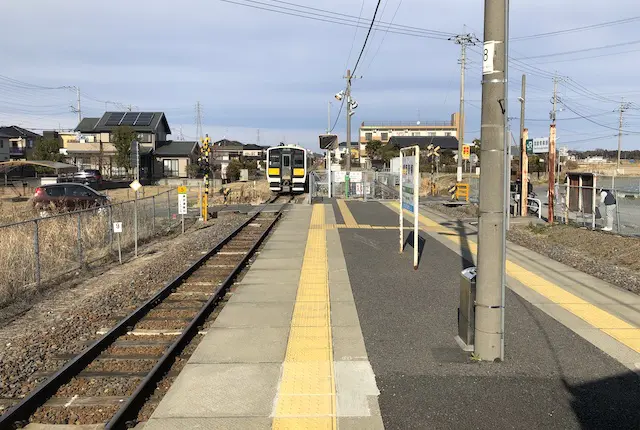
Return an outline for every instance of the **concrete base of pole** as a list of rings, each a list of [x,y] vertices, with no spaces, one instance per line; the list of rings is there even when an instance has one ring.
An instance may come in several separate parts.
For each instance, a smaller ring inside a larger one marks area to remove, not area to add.
[[[482,361],[493,361],[500,360],[501,356],[501,333],[489,332],[497,327],[500,327],[501,315],[501,308],[489,308],[482,306],[476,306],[475,310],[476,314],[475,341],[475,353]]]

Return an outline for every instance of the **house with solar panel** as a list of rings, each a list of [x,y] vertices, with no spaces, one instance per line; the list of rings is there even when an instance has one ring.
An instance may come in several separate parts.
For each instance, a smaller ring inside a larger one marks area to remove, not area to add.
[[[140,150],[140,178],[150,180],[159,179],[165,177],[187,177],[187,166],[193,162],[197,162],[199,151],[199,145],[195,142],[172,141],[167,139],[171,132],[167,118],[163,112],[105,112],[101,118],[84,118],[75,129],[77,137],[66,142],[64,150],[69,162],[73,162],[81,169],[101,169],[104,177],[121,177],[125,175],[125,169],[118,167],[115,161],[115,157],[117,152],[112,139],[113,133],[118,127],[125,126],[131,127],[137,134]]]

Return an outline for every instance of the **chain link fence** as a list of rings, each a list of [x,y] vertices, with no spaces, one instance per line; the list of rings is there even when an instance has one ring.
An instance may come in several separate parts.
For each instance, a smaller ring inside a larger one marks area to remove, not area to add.
[[[614,182],[613,177],[603,177],[597,176],[595,187],[591,185],[585,186],[561,184],[556,184],[555,191],[556,196],[554,207],[554,218],[559,221],[573,223],[583,226],[598,229],[606,226],[607,211],[599,193],[604,189],[611,191],[615,196],[616,202],[613,220],[613,231],[623,235],[640,236],[640,177],[617,177]]]
[[[137,236],[139,245],[156,236],[166,235],[180,229],[181,217],[178,213],[178,190],[170,190],[153,196],[109,205],[98,208],[54,215],[0,226],[0,307],[31,291],[39,289],[42,284],[56,282],[66,275],[73,274],[91,266],[117,259],[118,251],[117,245],[118,237],[123,251],[134,249]],[[201,215],[196,198],[190,198],[189,212],[185,217],[185,223],[190,226]],[[122,233],[114,233],[114,222],[122,222]]]

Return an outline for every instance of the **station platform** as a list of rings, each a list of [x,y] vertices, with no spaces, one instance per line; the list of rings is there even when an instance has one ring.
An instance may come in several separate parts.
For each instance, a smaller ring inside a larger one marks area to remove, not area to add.
[[[399,253],[398,204],[392,203],[333,200],[322,204],[293,206],[276,229],[175,382],[143,428],[149,429],[505,429],[509,428],[640,429],[640,297],[525,249],[509,243],[507,270],[505,361],[500,363],[478,362],[456,344],[460,270],[474,264],[477,233],[473,226],[424,209],[420,213],[420,265],[414,271],[411,245]],[[408,216],[404,227],[412,227]]]

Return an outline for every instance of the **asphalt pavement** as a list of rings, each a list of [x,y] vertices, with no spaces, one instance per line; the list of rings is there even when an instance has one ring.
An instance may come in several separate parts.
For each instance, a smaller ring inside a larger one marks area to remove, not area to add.
[[[455,344],[460,271],[470,263],[423,232],[420,265],[415,272],[412,267],[412,253],[409,244],[402,255],[397,250],[398,232],[393,230],[339,229],[341,240],[367,351],[381,392],[379,400],[386,429],[524,429],[551,428],[574,429],[640,429],[640,386],[637,375],[508,289],[506,299],[506,360],[502,363],[475,362]],[[379,203],[348,202],[348,206],[359,225],[397,225],[398,214]],[[334,208],[340,224],[340,211]]]

